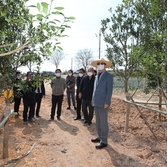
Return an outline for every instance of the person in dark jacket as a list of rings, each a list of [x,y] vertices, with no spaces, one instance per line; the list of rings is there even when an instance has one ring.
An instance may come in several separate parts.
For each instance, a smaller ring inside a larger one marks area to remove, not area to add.
[[[18,71],[16,73],[16,78],[14,84],[13,90],[14,94],[14,112],[16,113],[16,117],[17,116],[21,115],[19,113],[19,108],[21,103],[21,99],[22,95],[20,86],[21,84],[21,73],[22,72]]]
[[[76,110],[75,100],[74,95],[75,97],[75,77],[73,75],[73,71],[71,70],[68,71],[68,76],[66,78],[66,83],[67,87],[66,91],[67,95],[67,99],[68,105],[67,110],[70,110],[71,108],[71,100],[72,98],[72,102],[75,110]]]
[[[79,72],[78,76],[76,80],[77,84],[76,95],[77,107],[77,111],[76,109],[77,114],[76,118],[73,119],[75,120],[80,120],[81,118],[81,112],[82,98],[79,98],[78,94],[79,96],[79,89],[81,81],[85,74],[85,71],[82,67],[79,71]]]
[[[22,88],[23,96],[23,103],[24,107],[23,112],[23,120],[24,124],[27,124],[29,122],[33,122],[35,121],[33,115],[34,117],[35,101],[35,84],[32,78],[32,74],[31,72],[27,72],[26,78],[27,77],[24,83],[23,84],[23,90]],[[29,114],[29,115],[26,114],[30,113]]]
[[[79,93],[79,98],[82,98],[82,111],[84,115],[84,125],[86,125],[90,126],[92,123],[93,116],[94,112],[94,108],[91,103],[92,103],[92,96],[94,88],[94,82],[95,78],[94,74],[94,70],[93,68],[89,68],[87,73],[87,77],[86,75],[82,80],[80,84]]]
[[[42,117],[39,115],[41,104],[42,98],[45,97],[45,89],[44,82],[41,77],[40,73],[38,71],[36,78],[35,82],[36,82],[35,97],[35,108],[36,106],[35,113],[36,117],[38,118]]]

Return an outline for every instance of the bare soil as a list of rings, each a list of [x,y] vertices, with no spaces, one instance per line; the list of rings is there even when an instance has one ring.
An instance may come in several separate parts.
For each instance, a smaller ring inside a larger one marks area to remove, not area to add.
[[[42,118],[36,118],[36,121],[27,125],[23,124],[22,116],[17,117],[13,116],[9,119],[9,159],[4,160],[2,157],[3,133],[3,129],[0,129],[0,164],[7,160],[16,158],[18,156],[16,150],[20,148],[19,156],[20,156],[28,151],[34,143],[35,146],[28,156],[20,160],[15,167],[163,167],[167,166],[167,115],[162,115],[162,121],[159,121],[159,114],[142,108],[142,111],[153,131],[156,135],[159,141],[158,143],[134,105],[131,105],[129,123],[128,133],[124,133],[126,108],[126,104],[123,100],[125,95],[120,91],[114,91],[111,107],[109,111],[109,141],[108,145],[105,149],[99,150],[94,149],[96,144],[90,142],[92,138],[96,137],[95,116],[93,119],[93,123],[91,127],[83,126],[83,121],[74,121],[75,114],[75,110],[66,110],[67,107],[66,96],[64,97],[61,121],[56,120],[52,121],[48,121],[50,117],[51,103],[51,91],[48,85],[46,91],[47,96],[43,99],[40,114]],[[146,101],[150,96],[140,92],[134,99],[140,101]],[[4,108],[4,100],[2,96],[1,99],[0,111]],[[20,113],[22,114],[23,107],[21,104]],[[157,98],[152,97],[152,101],[156,101]]]

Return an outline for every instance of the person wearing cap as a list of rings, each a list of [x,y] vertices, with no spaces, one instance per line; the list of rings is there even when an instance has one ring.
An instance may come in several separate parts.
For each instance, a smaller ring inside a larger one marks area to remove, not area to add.
[[[81,118],[81,110],[82,102],[82,98],[79,98],[79,89],[81,81],[85,75],[85,71],[82,67],[80,70],[79,68],[79,73],[77,78],[76,81],[77,85],[76,94],[77,107],[76,112],[77,115],[75,119],[74,117],[74,120],[80,120]]]
[[[28,122],[32,122],[36,121],[34,119],[35,101],[35,86],[34,81],[32,77],[32,72],[27,72],[26,79],[24,83],[23,84],[23,90],[22,88],[23,96],[23,103],[24,107],[23,112],[23,120],[24,124],[27,124]]]
[[[14,112],[16,113],[16,117],[17,116],[21,115],[19,113],[19,108],[21,103],[21,99],[22,95],[20,86],[21,84],[21,73],[22,72],[18,71],[16,73],[16,78],[14,82],[13,90],[14,94]]]
[[[107,147],[108,141],[108,110],[111,103],[111,100],[113,88],[113,76],[109,73],[105,69],[111,67],[111,62],[107,61],[106,60],[102,58],[103,59],[97,60],[92,62],[91,65],[97,68],[97,75],[94,84],[94,89],[92,99],[92,104],[94,107],[96,119],[96,121],[97,137],[90,140],[94,143],[98,143],[100,144],[96,145],[96,149],[101,149],[105,147]]]
[[[57,104],[57,119],[60,120],[61,120],[60,117],[61,115],[62,105],[64,93],[66,86],[66,82],[64,78],[61,78],[61,71],[60,69],[56,69],[55,73],[56,77],[52,79],[51,83],[52,93],[52,102],[51,113],[49,121],[50,119],[50,121],[54,120],[55,113],[56,107]]]

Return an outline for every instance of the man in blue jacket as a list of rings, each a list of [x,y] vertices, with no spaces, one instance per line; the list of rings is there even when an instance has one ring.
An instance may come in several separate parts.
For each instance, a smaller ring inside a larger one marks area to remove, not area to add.
[[[113,76],[104,69],[111,67],[111,62],[107,61],[106,60],[102,58],[103,59],[97,60],[92,62],[91,65],[97,68],[98,72],[94,84],[94,89],[92,99],[92,103],[94,107],[96,118],[96,124],[97,134],[98,134],[96,138],[91,140],[91,141],[95,143],[99,143],[96,147],[96,149],[101,149],[105,147],[107,147],[108,139],[108,109],[110,105],[113,88]]]

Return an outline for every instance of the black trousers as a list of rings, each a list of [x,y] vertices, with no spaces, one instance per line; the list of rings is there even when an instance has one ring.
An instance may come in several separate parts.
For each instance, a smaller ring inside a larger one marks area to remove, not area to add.
[[[27,115],[29,111],[28,119],[29,119],[33,118],[34,114],[35,104],[35,98],[33,99],[23,99],[24,110],[23,111],[23,121],[27,121]]]
[[[81,109],[82,103],[82,99],[81,99],[77,97],[76,99],[77,103],[77,111],[76,109],[77,114],[77,118],[79,118],[80,120],[81,116]]]
[[[41,105],[42,97],[42,93],[36,93],[35,96],[35,103],[36,109],[35,113],[36,111],[36,116],[39,116],[39,113]]]
[[[62,103],[63,99],[63,95],[59,95],[59,96],[52,95],[52,102],[51,113],[50,117],[51,115],[51,119],[54,119],[56,107],[57,105],[57,117],[60,117],[61,115]]]
[[[94,112],[94,108],[91,103],[91,100],[83,99],[82,100],[82,109],[84,116],[85,121],[89,122],[88,123],[88,124],[92,123],[93,116]]]
[[[18,112],[17,113],[19,112],[19,108],[21,101],[21,97],[17,98],[19,97],[14,97],[14,112]]]

